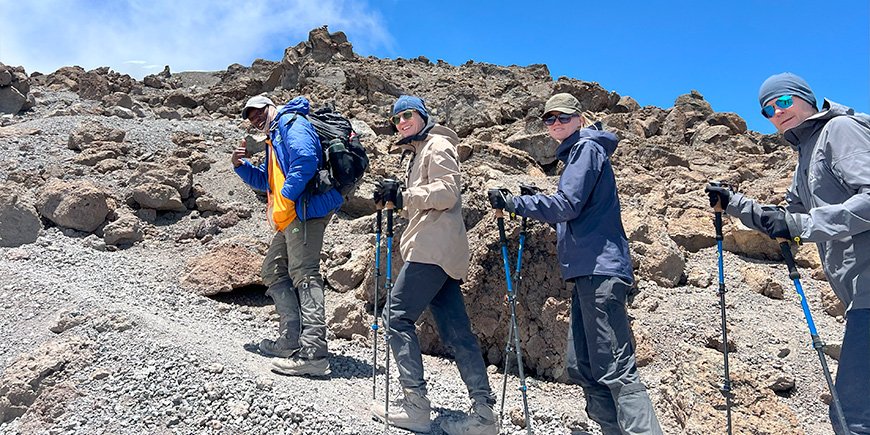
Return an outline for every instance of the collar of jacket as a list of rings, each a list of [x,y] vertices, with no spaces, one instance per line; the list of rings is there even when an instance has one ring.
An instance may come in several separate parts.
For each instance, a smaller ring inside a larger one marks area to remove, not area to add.
[[[619,140],[617,136],[607,131],[604,131],[601,122],[595,122],[589,126],[580,129],[575,132],[558,145],[556,152],[556,158],[565,163],[569,158],[572,150],[578,142],[582,139],[593,141],[601,146],[608,156],[612,155],[618,144]]]
[[[827,122],[836,117],[843,116],[854,115],[854,110],[850,108],[827,99],[824,100],[821,111],[811,116],[797,126],[790,129],[783,133],[784,138],[788,141],[793,149],[798,150],[801,144],[816,134]]]

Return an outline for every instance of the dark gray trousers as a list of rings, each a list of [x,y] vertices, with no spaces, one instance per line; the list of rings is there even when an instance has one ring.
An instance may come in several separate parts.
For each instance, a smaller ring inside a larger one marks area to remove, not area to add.
[[[626,299],[630,286],[620,278],[607,276],[593,275],[576,278],[572,298],[571,316],[566,361],[569,377],[583,388],[587,403],[586,410],[589,417],[600,425],[605,435],[639,434],[663,434],[648,394],[638,375],[626,308]]]
[[[867,393],[870,389],[870,309],[853,309],[848,312],[844,337],[841,350],[835,385],[849,429],[852,434],[870,434],[870,403],[867,399]],[[832,408],[829,413],[835,429],[840,429]]]
[[[477,338],[472,331],[458,280],[449,277],[440,266],[413,262],[406,262],[401,269],[393,289],[392,304],[385,316],[389,313],[391,335],[390,344],[399,372],[399,380],[403,388],[411,390],[423,395],[427,393],[419,341],[416,332],[415,324],[428,305],[436,322],[441,340],[452,352],[462,379],[472,400],[495,404],[495,398],[490,387],[486,370]]]
[[[272,295],[289,286],[293,290],[286,292],[293,294],[288,298],[289,304],[296,297],[296,307],[291,309],[288,315],[291,320],[290,324],[300,324],[298,338],[301,348],[298,357],[310,359],[324,358],[328,356],[324,300],[323,279],[319,271],[321,250],[326,227],[332,216],[331,214],[323,218],[311,219],[304,222],[296,219],[282,231],[276,233],[265,258],[262,270],[263,282],[271,289],[266,292],[276,300],[276,309],[278,309],[278,300]]]

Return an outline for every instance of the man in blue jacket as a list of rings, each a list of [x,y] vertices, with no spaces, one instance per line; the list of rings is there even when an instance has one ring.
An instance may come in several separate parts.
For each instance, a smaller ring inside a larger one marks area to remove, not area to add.
[[[623,228],[615,178],[610,159],[619,141],[614,134],[600,130],[600,124],[591,124],[581,110],[578,100],[570,94],[560,93],[550,98],[545,105],[543,119],[550,136],[558,142],[556,157],[565,164],[555,195],[525,195],[515,197],[505,190],[490,190],[490,200],[493,208],[556,225],[557,251],[563,279],[574,283],[566,360],[567,371],[571,379],[581,385],[585,394],[587,415],[600,425],[605,435],[661,435],[662,431],[647,391],[638,374],[626,308],[626,301],[634,280],[628,242]]]
[[[826,99],[818,112],[816,98],[806,81],[791,72],[770,76],[760,87],[758,99],[764,117],[768,119],[798,153],[798,164],[790,187],[786,193],[786,207],[764,205],[717,184],[708,185],[711,206],[722,205],[727,214],[738,217],[745,225],[768,234],[772,238],[816,242],[825,274],[834,292],[847,309],[847,319],[835,385],[851,433],[870,434],[870,403],[866,398],[870,385],[870,117]],[[830,415],[836,433],[844,433],[837,425],[835,415]]]
[[[279,336],[277,340],[263,340],[259,346],[261,353],[275,357],[272,369],[280,374],[322,376],[330,374],[326,336],[323,279],[319,271],[320,255],[325,229],[334,212],[341,206],[343,199],[337,190],[332,189],[322,194],[314,194],[306,187],[317,171],[322,157],[321,145],[314,129],[305,117],[309,112],[309,101],[303,97],[297,97],[279,109],[265,96],[256,96],[248,100],[241,114],[256,128],[268,134],[265,162],[256,168],[247,160],[244,145],[234,150],[231,160],[238,175],[249,185],[258,190],[268,192],[267,219],[276,232],[271,243],[262,267],[263,282],[268,286],[267,294],[273,298],[279,318]]]

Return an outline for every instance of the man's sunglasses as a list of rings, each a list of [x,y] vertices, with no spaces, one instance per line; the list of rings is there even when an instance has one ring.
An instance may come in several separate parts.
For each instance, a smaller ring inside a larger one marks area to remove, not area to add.
[[[397,125],[403,120],[409,120],[412,118],[415,111],[414,109],[409,109],[400,113],[390,117],[390,121],[395,125]]]
[[[579,114],[563,114],[565,113],[557,115],[551,115],[543,118],[544,124],[549,126],[554,125],[557,120],[558,120],[560,124],[565,124],[571,121],[572,117],[579,117]]]
[[[787,109],[793,105],[793,97],[790,95],[785,95],[778,98],[774,101],[775,106],[781,109]],[[766,118],[771,118],[775,115],[776,109],[773,105],[767,105],[761,108],[762,115]]]

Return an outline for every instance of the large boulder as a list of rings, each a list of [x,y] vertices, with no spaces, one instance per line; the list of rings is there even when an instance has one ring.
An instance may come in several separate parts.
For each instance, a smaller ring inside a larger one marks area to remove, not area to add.
[[[69,149],[80,151],[88,148],[92,143],[115,142],[119,143],[124,141],[126,132],[122,130],[106,127],[99,122],[91,120],[87,120],[79,124],[75,130],[69,136],[67,145]]]
[[[81,98],[92,100],[100,100],[111,93],[112,87],[108,78],[104,75],[103,71],[98,69],[98,70],[89,71],[79,77],[78,92]]]
[[[326,25],[309,32],[308,46],[310,49],[310,56],[314,61],[323,63],[328,62],[334,58],[348,60],[354,58],[353,48],[345,33],[340,31],[330,33]]]
[[[193,171],[185,160],[173,157],[165,160],[162,164],[148,163],[141,163],[136,169],[136,173],[130,178],[129,183],[132,187],[140,186],[147,183],[152,183],[170,186],[176,189],[182,200],[186,200],[190,196],[193,183]]]
[[[716,245],[715,230],[713,223],[713,213],[695,208],[687,208],[679,217],[672,219],[668,219],[666,223],[668,235],[681,247],[690,252],[697,252],[702,249]]]
[[[206,253],[190,259],[186,262],[185,269],[180,281],[180,286],[201,295],[210,296],[248,286],[263,284],[260,271],[264,259],[267,247],[265,243],[250,238],[234,238],[223,242],[213,247]]]
[[[662,223],[656,219],[651,219],[632,209],[625,209],[622,214],[624,226],[630,243],[632,260],[637,271],[640,279],[649,279],[664,287],[675,287],[684,279],[686,265],[685,256],[677,245],[667,234]]]
[[[711,106],[698,91],[693,90],[688,94],[684,94],[677,97],[674,104],[674,108],[679,110],[685,115],[686,119],[687,127],[692,127],[697,123],[704,120],[714,113]]]
[[[37,238],[42,227],[41,221],[32,200],[20,186],[7,184],[0,186],[0,247],[15,247],[25,244],[34,242]]]
[[[148,182],[137,185],[132,192],[132,199],[143,208],[167,211],[183,211],[186,209],[178,191],[175,187],[163,184]]]
[[[535,119],[529,118],[524,121],[525,125],[523,130],[514,134],[506,139],[506,144],[514,148],[524,151],[540,165],[550,165],[556,161],[556,145],[549,136],[539,119]]]
[[[31,351],[18,357],[6,368],[0,381],[0,424],[22,416],[42,397],[49,395],[58,388],[58,384],[71,373],[81,369],[92,361],[94,352],[95,343],[81,337],[74,336],[56,341],[45,342]]]
[[[130,244],[143,239],[143,233],[140,219],[134,215],[130,214],[122,214],[119,218],[105,226],[103,230],[104,234],[104,242],[108,245],[121,245]]]
[[[49,181],[39,194],[37,200],[37,208],[42,216],[60,226],[87,232],[93,232],[103,223],[110,212],[109,201],[109,194],[102,188],[87,180],[79,181],[63,181],[55,179]]]
[[[33,105],[33,97],[29,95],[30,87],[30,82],[23,67],[14,67],[5,65],[0,62],[0,114],[17,114],[19,111],[27,109]]]
[[[723,231],[724,232],[723,247],[724,249],[734,253],[747,256],[752,258],[770,260],[782,260],[782,254],[778,243],[766,235],[758,231],[748,228],[736,219],[725,219]]]
[[[17,114],[24,106],[27,100],[27,97],[21,94],[18,90],[11,86],[0,87],[0,114]]]

